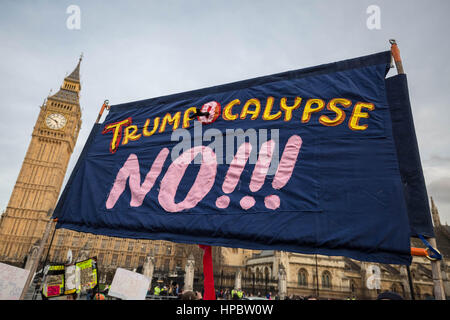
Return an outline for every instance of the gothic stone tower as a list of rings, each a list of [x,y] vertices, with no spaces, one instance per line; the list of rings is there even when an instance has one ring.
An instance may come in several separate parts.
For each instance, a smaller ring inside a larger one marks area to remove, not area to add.
[[[60,192],[70,157],[73,151],[81,125],[81,113],[79,101],[79,93],[81,89],[79,72],[82,57],[71,74],[66,77],[60,89],[56,94],[49,96],[42,106],[32,133],[32,137],[19,174],[7,207],[2,216],[0,227],[0,260],[18,265],[22,264],[32,245],[42,238],[48,218],[49,209],[54,209]]]

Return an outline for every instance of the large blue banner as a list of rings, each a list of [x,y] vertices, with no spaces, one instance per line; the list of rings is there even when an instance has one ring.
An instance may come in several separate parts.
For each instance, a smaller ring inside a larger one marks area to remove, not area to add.
[[[129,238],[158,239],[180,242],[257,249],[272,249],[306,253],[346,256],[360,260],[398,264],[410,264],[410,229],[386,90],[385,77],[391,62],[390,51],[369,56],[157,98],[112,106],[104,122],[94,127],[53,215],[58,218],[57,227],[104,235]]]

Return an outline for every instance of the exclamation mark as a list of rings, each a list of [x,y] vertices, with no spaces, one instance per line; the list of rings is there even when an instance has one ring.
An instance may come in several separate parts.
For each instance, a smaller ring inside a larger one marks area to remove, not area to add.
[[[223,192],[228,194],[234,191],[238,183],[243,170],[246,164],[252,149],[252,147],[250,143],[245,142],[239,147],[235,156],[231,163],[226,175],[222,188]],[[227,208],[230,202],[230,198],[226,195],[218,197],[216,201],[216,206],[222,209]]]
[[[273,188],[278,190],[285,186],[291,178],[297,159],[299,153],[302,145],[302,141],[301,137],[297,135],[294,135],[289,138],[284,150],[278,167],[273,180],[272,185]],[[270,195],[266,196],[264,201],[266,208],[276,210],[280,205],[280,198],[276,195]]]
[[[261,145],[259,154],[258,159],[253,171],[249,187],[251,192],[256,192],[261,189],[264,183],[271,162],[275,144],[274,140],[269,140]],[[246,196],[241,199],[240,204],[242,208],[246,210],[252,207],[255,203],[255,199],[251,196]]]
[[[282,188],[287,184],[291,177],[302,145],[302,141],[301,137],[297,135],[293,135],[288,140],[285,147],[278,167],[272,183],[272,187],[277,190]],[[259,156],[252,175],[249,187],[251,192],[256,192],[260,190],[264,184],[272,159],[274,149],[276,144],[273,140],[269,140],[261,145]],[[239,148],[228,170],[222,186],[223,192],[228,194],[234,191],[238,183],[242,173],[250,155],[252,148],[251,143],[243,143]],[[274,210],[280,207],[280,199],[278,195],[267,195],[264,200],[266,208]],[[247,210],[254,206],[256,201],[253,196],[248,195],[243,197],[240,201],[242,209]],[[229,196],[225,195],[216,198],[216,206],[221,209],[228,208],[230,201]]]

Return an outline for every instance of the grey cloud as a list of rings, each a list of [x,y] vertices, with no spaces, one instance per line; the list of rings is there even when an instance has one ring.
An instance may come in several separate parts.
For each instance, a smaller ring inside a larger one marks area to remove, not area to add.
[[[436,200],[449,203],[450,205],[450,177],[444,177],[435,181],[434,181],[428,185],[427,190],[430,196],[431,196]]]

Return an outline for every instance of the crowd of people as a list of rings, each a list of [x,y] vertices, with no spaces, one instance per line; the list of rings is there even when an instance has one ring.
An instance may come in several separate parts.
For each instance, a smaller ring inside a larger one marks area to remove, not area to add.
[[[67,301],[68,300],[109,300],[108,294],[110,286],[106,285],[103,289],[104,290],[100,290],[98,286],[95,287],[86,291],[84,295],[78,292],[75,292],[66,296]],[[46,299],[42,298],[44,299],[42,300],[48,300]]]
[[[149,290],[147,294],[147,295],[162,296],[169,296],[178,297],[181,293],[178,283],[174,282],[168,285],[163,285],[162,282],[158,282],[158,284],[154,287],[153,292],[153,293]]]
[[[201,292],[196,290],[192,291],[184,291],[180,289],[179,285],[175,282],[165,286],[162,282],[158,282],[158,284],[154,287],[152,291],[149,290],[147,295],[151,300],[151,298],[172,297],[184,300],[202,300],[204,295],[203,289]],[[219,290],[216,290],[216,300],[237,300],[246,299],[249,295],[245,291],[238,289],[223,289]],[[273,298],[270,293],[265,297],[269,300]],[[257,296],[262,297],[260,293]]]
[[[174,282],[169,285],[164,285],[160,283],[153,288],[153,297],[168,296],[183,300],[203,300],[203,291],[182,291],[177,283]],[[264,295],[259,292],[255,295],[244,291],[240,289],[221,289],[216,291],[216,300],[248,300],[252,299],[261,300],[281,300],[278,294],[273,294],[270,292]],[[334,299],[319,297],[314,295],[302,296],[293,294],[284,297],[284,300],[337,300],[339,299]],[[402,296],[394,292],[388,291],[381,293],[377,296],[376,300],[405,300]],[[343,300],[357,300],[356,296],[350,296]],[[149,290],[149,295],[152,295]]]
[[[152,289],[147,292],[147,298],[151,300],[154,299],[169,299],[192,300],[203,300],[203,291],[183,291],[177,282],[173,282],[167,286],[160,282]],[[216,300],[281,300],[278,294],[273,295],[271,291],[264,295],[259,292],[255,295],[244,291],[240,289],[221,289],[216,291]],[[97,287],[87,291],[83,296],[76,292],[67,296],[67,300],[110,300],[108,293],[110,286],[105,286],[102,291]],[[314,295],[304,296],[292,294],[284,297],[284,300],[339,300],[320,297]],[[378,295],[376,299],[379,300],[405,300],[402,296],[394,292],[386,291]],[[355,296],[352,296],[342,300],[357,300]],[[48,299],[43,297],[44,301]]]

